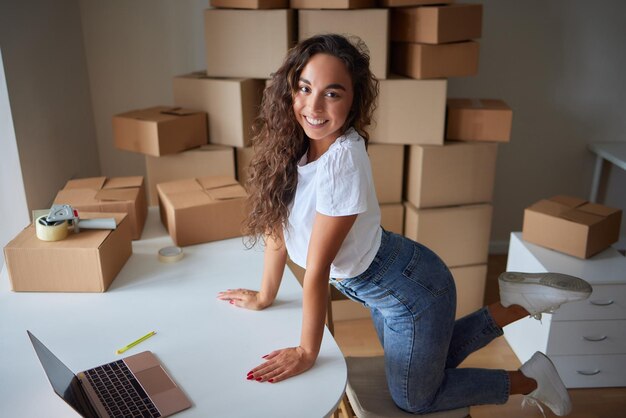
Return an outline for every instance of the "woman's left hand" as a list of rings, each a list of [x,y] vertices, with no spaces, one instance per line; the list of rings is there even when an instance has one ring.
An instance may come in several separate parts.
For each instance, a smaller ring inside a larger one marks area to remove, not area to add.
[[[261,382],[266,382],[275,383],[305,372],[313,366],[317,357],[317,354],[307,352],[306,350],[299,346],[274,351],[263,357],[268,361],[251,370],[247,376],[247,380],[255,380]]]

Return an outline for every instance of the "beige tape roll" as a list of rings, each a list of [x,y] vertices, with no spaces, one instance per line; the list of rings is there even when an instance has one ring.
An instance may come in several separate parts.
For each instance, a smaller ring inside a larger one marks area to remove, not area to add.
[[[35,222],[36,231],[36,235],[38,239],[45,241],[58,241],[63,239],[67,237],[68,233],[68,223],[66,220],[62,221],[57,221],[49,225],[45,219],[47,215],[45,215],[37,218]]]
[[[158,258],[160,262],[167,263],[173,263],[178,261],[182,259],[184,255],[182,247],[173,246],[169,246],[171,247],[167,247],[161,248],[158,252]]]

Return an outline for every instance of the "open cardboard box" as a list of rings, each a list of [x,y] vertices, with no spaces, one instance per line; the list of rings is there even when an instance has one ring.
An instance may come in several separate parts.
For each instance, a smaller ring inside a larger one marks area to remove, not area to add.
[[[76,292],[104,292],[109,287],[132,253],[130,220],[125,213],[97,213],[81,212],[83,219],[106,218],[115,217],[117,228],[113,230],[93,230],[83,229],[78,233],[70,232],[64,240],[49,242],[37,239],[35,226],[32,224],[23,230],[4,247],[4,252],[8,274],[13,291]]]
[[[222,176],[207,176],[209,177],[193,178],[157,184],[161,220],[172,238],[176,245],[183,246],[219,240],[241,236],[241,225],[244,219],[244,205],[247,194],[245,190],[234,178]]]
[[[63,189],[58,192],[54,200],[54,204],[68,204],[79,211],[79,217],[83,216],[82,211],[112,213],[119,213],[124,212],[128,214],[132,239],[140,239],[147,216],[147,205],[143,176],[131,176],[129,177],[116,177],[110,178],[98,177],[69,180]]]
[[[524,210],[523,233],[523,239],[529,242],[584,259],[591,257],[618,241],[622,213],[621,209],[611,208],[603,205],[592,203],[580,198],[558,195],[548,199],[540,200]]]

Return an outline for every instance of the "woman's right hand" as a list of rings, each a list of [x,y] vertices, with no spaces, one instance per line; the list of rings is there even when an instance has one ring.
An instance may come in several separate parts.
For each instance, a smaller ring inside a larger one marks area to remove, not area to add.
[[[217,298],[221,300],[224,300],[238,307],[254,310],[261,310],[271,305],[273,301],[269,301],[262,297],[260,292],[252,290],[239,288],[241,289],[230,289],[226,291],[219,292]]]

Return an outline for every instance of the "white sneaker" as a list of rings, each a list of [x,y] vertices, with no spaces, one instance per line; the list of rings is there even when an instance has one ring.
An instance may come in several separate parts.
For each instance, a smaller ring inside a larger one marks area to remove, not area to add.
[[[593,291],[591,285],[583,279],[559,273],[536,273],[504,272],[499,277],[500,302],[505,307],[512,305],[520,305],[529,312],[531,316],[541,320],[541,313],[552,313],[563,303],[587,299]]]
[[[535,380],[538,386],[534,391],[527,395],[524,395],[523,406],[528,403],[538,406],[544,416],[543,409],[538,401],[549,407],[556,416],[563,416],[569,414],[572,408],[571,401],[568,392],[551,360],[546,356],[540,352],[536,352],[528,361],[521,366],[519,370],[526,376]]]

